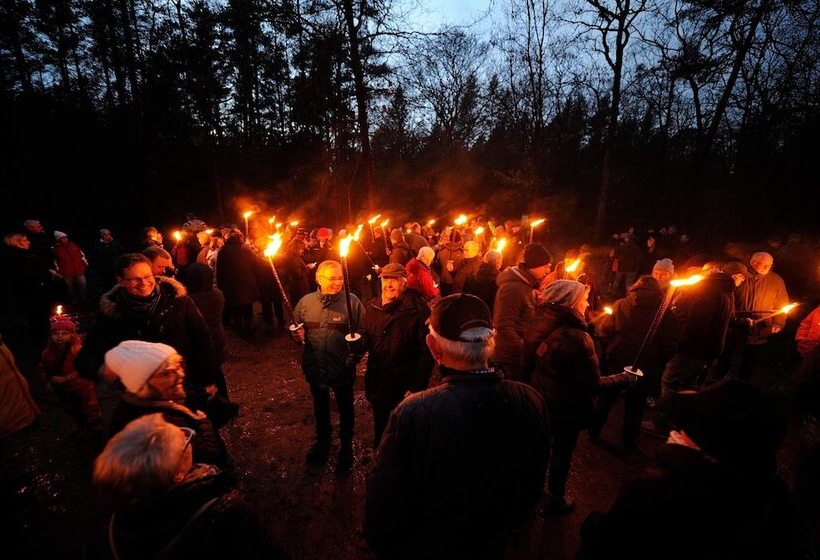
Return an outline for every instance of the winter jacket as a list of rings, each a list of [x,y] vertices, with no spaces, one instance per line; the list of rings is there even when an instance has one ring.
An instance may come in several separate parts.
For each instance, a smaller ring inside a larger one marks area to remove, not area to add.
[[[280,547],[273,542],[263,529],[255,511],[237,490],[232,476],[209,465],[194,465],[186,478],[167,493],[157,497],[155,501],[117,509],[109,522],[109,548],[113,545],[112,556],[124,560],[152,558],[166,558],[180,560],[202,560],[206,558],[278,560],[288,558]]]
[[[390,263],[397,263],[405,266],[414,256],[411,248],[405,243],[399,243],[393,245],[390,257]]]
[[[194,462],[209,463],[225,469],[232,464],[224,443],[218,431],[204,413],[191,410],[185,406],[168,400],[150,400],[141,398],[131,393],[126,392],[120,395],[120,401],[115,409],[111,419],[110,434],[114,435],[123,429],[127,424],[136,419],[143,416],[156,413],[161,413],[166,421],[176,426],[191,428],[197,432],[192,441],[193,458]]]
[[[455,272],[459,270],[460,264],[463,258],[463,251],[459,242],[447,242],[445,246],[438,252],[437,259],[441,272],[440,276],[442,284],[454,284],[455,280]],[[447,262],[453,260],[453,270],[452,272],[447,269]]]
[[[795,337],[797,344],[797,349],[802,358],[807,358],[820,343],[820,305],[802,320],[799,326]]]
[[[85,275],[87,265],[85,256],[80,248],[70,240],[66,242],[58,242],[54,245],[53,250],[58,271],[63,277],[72,277]]]
[[[32,424],[40,412],[31,395],[27,382],[17,367],[13,355],[0,338],[0,439]]]
[[[639,477],[626,483],[608,513],[591,513],[581,530],[582,546],[578,558],[582,560],[625,558],[632,560],[669,559],[743,560],[797,559],[796,523],[791,513],[789,493],[785,484],[773,474],[767,477],[743,477],[721,464],[710,460],[699,451],[681,445],[667,444],[659,450],[657,466],[646,468]]]
[[[767,315],[789,303],[788,296],[783,279],[777,274],[773,272],[763,275],[752,272],[752,276],[740,285],[735,292],[735,305],[738,316],[756,319]],[[783,327],[786,321],[786,314],[778,314],[760,322],[751,329],[746,342],[751,344],[765,342],[766,337],[770,335],[772,326]]]
[[[410,233],[405,233],[405,240],[413,252],[414,255],[417,255],[419,250],[423,247],[429,246],[428,242],[422,235],[412,232]]]
[[[127,302],[132,298],[123,286],[116,286],[100,299],[100,311],[85,340],[84,344],[74,364],[82,376],[93,379],[104,362],[105,353],[124,340],[140,340],[165,343],[173,347],[185,359],[186,365],[185,387],[189,394],[198,393],[201,389],[214,383],[214,353],[208,328],[202,315],[182,284],[171,278],[159,276],[155,280],[160,291],[159,300],[149,315],[145,316],[132,311]]]
[[[207,264],[199,263],[194,263],[182,272],[181,280],[189,290],[188,294],[194,302],[206,322],[213,346],[215,364],[220,367],[225,361],[224,349],[226,337],[222,321],[225,301],[221,291],[213,287],[214,273]]]
[[[614,251],[614,255],[617,260],[619,272],[628,273],[637,273],[640,267],[642,256],[641,248],[631,241],[620,244]]]
[[[123,254],[124,250],[118,241],[114,240],[108,242],[98,239],[93,245],[89,255],[90,275],[96,278],[102,283],[107,283],[106,290],[115,282],[116,276],[116,262],[119,256]]]
[[[442,367],[443,384],[406,398],[392,413],[372,469],[368,477],[364,519],[365,537],[377,557],[395,559],[501,558],[509,532],[522,525],[541,495],[550,447],[550,433],[542,398],[525,384],[501,379],[494,371],[458,372]]]
[[[348,318],[344,293],[333,295],[326,295],[316,291],[305,296],[299,301],[294,309],[294,320],[298,323],[303,323],[305,331],[305,343],[302,358],[302,369],[308,383],[326,387],[344,386],[353,383],[355,375],[355,357],[349,350],[345,337],[349,332]],[[359,330],[362,324],[364,307],[360,301],[354,294],[350,294],[353,317],[354,330]]]
[[[433,299],[439,296],[439,289],[435,286],[431,270],[423,263],[414,258],[405,265],[408,277],[406,289],[414,290],[429,300]]]
[[[498,290],[496,294],[493,322],[497,332],[493,360],[498,363],[506,363],[522,365],[524,361],[523,355],[524,339],[527,327],[533,318],[535,305],[534,290],[538,287],[538,282],[528,269],[521,267],[511,267],[500,273],[497,278]]]
[[[364,347],[368,352],[367,367],[365,377],[366,398],[372,403],[385,406],[394,406],[402,400],[407,391],[418,392],[427,388],[434,361],[426,343],[427,328],[426,322],[430,315],[430,311],[423,297],[415,291],[407,289],[398,300],[382,306],[380,295],[367,304],[362,327],[364,338]]]
[[[492,313],[494,309],[496,294],[498,289],[497,282],[499,271],[494,264],[488,263],[482,263],[479,267],[475,275],[465,281],[463,292],[470,294],[475,295],[484,301]]]
[[[678,353],[709,362],[718,358],[722,352],[729,322],[734,313],[734,301],[733,297],[734,283],[731,277],[722,273],[716,273],[708,276],[699,283],[690,287],[680,289],[679,295],[673,300],[672,312],[676,318],[679,328],[679,338]]]
[[[462,260],[454,276],[454,292],[463,292],[465,284],[468,280],[474,277],[482,263],[481,258],[477,256],[472,258],[466,258]]]
[[[607,373],[620,373],[625,366],[634,365],[636,355],[665,295],[659,285],[652,277],[643,276],[629,289],[627,297],[617,300],[613,305],[613,315],[605,315],[599,326],[599,334],[610,341],[606,344]],[[645,350],[639,366],[646,375],[650,372],[660,374],[666,362],[674,353],[676,346],[676,323],[672,314],[666,313],[652,342]]]
[[[587,325],[577,312],[565,306],[549,303],[538,305],[526,336],[525,352],[528,370],[532,371],[531,384],[543,397],[552,420],[565,426],[584,427],[590,419],[595,395],[604,390],[616,390],[626,385],[629,380],[629,374],[623,373],[601,377],[599,371],[599,362],[591,336],[587,333]]]
[[[227,240],[225,244],[217,253],[216,270],[217,285],[224,295],[227,306],[237,306],[248,305],[259,299],[259,290],[255,273],[256,257],[251,250],[244,246],[240,238],[235,237]]]
[[[310,272],[304,262],[300,257],[290,254],[285,254],[275,261],[276,268],[282,282],[287,292],[292,305],[294,305],[310,292]]]

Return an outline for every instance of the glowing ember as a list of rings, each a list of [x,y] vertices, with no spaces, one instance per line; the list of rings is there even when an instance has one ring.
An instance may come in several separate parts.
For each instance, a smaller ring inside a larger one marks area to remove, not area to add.
[[[272,240],[267,246],[264,251],[264,256],[271,259],[277,254],[282,245],[282,237],[280,233],[276,233],[271,236]]]
[[[353,235],[349,235],[344,238],[340,240],[339,253],[342,258],[346,258],[348,254],[350,245],[353,240]]]
[[[673,280],[669,283],[673,287],[690,286],[696,284],[705,278],[701,275],[697,274],[687,278]]]
[[[182,237],[182,235],[180,231],[174,231],[172,235],[175,240],[177,241],[181,241]]]
[[[243,218],[246,220],[251,216],[253,215],[253,211],[247,211],[243,213]]]
[[[463,214],[461,214],[454,220],[454,224],[458,226],[462,226],[466,224],[468,220],[467,216]]]
[[[780,309],[780,313],[787,314],[792,310],[800,304],[797,303],[791,303],[784,306]]]
[[[530,222],[530,227],[533,228],[537,227],[544,223],[547,220],[544,218],[543,218]]]
[[[381,214],[377,214],[369,219],[368,218],[368,222],[371,226],[380,218]]]
[[[476,235],[480,235],[483,234],[485,230],[484,227],[478,227],[474,230],[474,234]]]
[[[575,272],[578,268],[581,263],[581,259],[574,259],[569,265],[565,266],[565,270],[568,272]]]
[[[614,314],[613,313],[613,308],[610,306],[604,306],[603,310],[605,314],[610,315]]]

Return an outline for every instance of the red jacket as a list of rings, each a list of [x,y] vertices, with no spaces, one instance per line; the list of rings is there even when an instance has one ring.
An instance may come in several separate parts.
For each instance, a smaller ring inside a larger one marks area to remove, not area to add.
[[[428,267],[413,257],[405,266],[408,276],[407,289],[412,289],[418,292],[428,299],[433,299],[439,295],[439,290],[435,287],[432,275]]]
[[[55,259],[59,273],[64,277],[81,276],[85,274],[87,266],[83,252],[76,244],[69,240],[65,243],[57,242],[53,248]]]
[[[804,359],[810,355],[815,347],[820,344],[820,305],[806,317],[801,322],[796,334],[797,350]]]

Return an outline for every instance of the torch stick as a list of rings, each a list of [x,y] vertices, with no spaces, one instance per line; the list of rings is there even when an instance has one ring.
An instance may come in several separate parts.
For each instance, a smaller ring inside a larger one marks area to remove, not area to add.
[[[782,314],[786,315],[793,309],[799,305],[799,303],[791,303],[784,306],[780,309],[769,313],[763,316],[752,321],[752,325],[756,325],[777,315]]]
[[[534,229],[546,221],[543,218],[530,222],[530,230],[529,243],[533,243],[534,235]]]
[[[640,371],[639,366],[645,352],[658,330],[665,314],[670,306],[677,288],[681,286],[691,286],[703,280],[703,276],[699,275],[695,275],[688,278],[679,280],[673,280],[668,288],[664,298],[654,317],[640,346],[632,365],[625,368],[628,372],[636,373]]]
[[[247,211],[243,213],[243,216],[245,224],[246,235],[245,236],[246,242],[248,242],[249,238],[249,223],[248,221],[249,217],[254,213],[251,211]]]
[[[283,303],[289,316],[289,330],[294,331],[298,330],[303,325],[295,322],[292,304],[282,283],[279,275],[272,258],[275,256],[282,244],[282,239],[281,234],[277,233],[272,236],[273,240],[265,249],[264,254],[268,259],[274,277],[283,299]]]
[[[349,274],[347,258],[350,244],[353,240],[353,236],[349,235],[340,241],[340,256],[342,260],[343,268],[344,282],[343,286],[348,317],[349,334],[345,336],[345,340],[349,343],[355,342],[361,338],[360,334],[355,332],[353,320],[352,304],[349,287]]]

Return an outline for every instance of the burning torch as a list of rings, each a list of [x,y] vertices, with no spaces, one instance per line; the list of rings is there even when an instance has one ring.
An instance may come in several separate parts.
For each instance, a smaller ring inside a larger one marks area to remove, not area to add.
[[[282,237],[280,233],[276,233],[271,236],[272,240],[268,245],[264,251],[264,255],[267,257],[273,274],[278,287],[283,298],[283,302],[290,318],[289,331],[295,332],[304,325],[302,323],[296,324],[294,317],[292,304],[282,283],[273,261],[273,257],[277,254],[282,245]]]
[[[546,220],[545,218],[540,218],[542,219],[535,220],[531,222],[530,221],[529,227],[530,225],[530,230],[529,243],[533,243],[534,229],[543,224]]]
[[[246,235],[245,237],[247,242],[249,238],[249,223],[248,221],[250,217],[253,213],[253,211],[247,211],[243,213],[243,216],[245,224]]]
[[[371,235],[371,241],[374,242],[375,238],[373,228],[373,224],[380,218],[381,214],[376,214],[376,215],[367,220],[369,227]]]
[[[339,253],[343,264],[344,284],[343,286],[348,317],[349,334],[344,337],[349,344],[357,342],[361,338],[360,334],[355,332],[353,321],[352,303],[349,288],[349,274],[347,257],[351,243],[354,239],[353,235],[348,235],[340,241]]]
[[[798,303],[790,303],[785,305],[778,310],[769,313],[761,317],[757,318],[752,321],[752,325],[758,324],[773,317],[781,314],[786,315],[792,310],[800,304]]]

